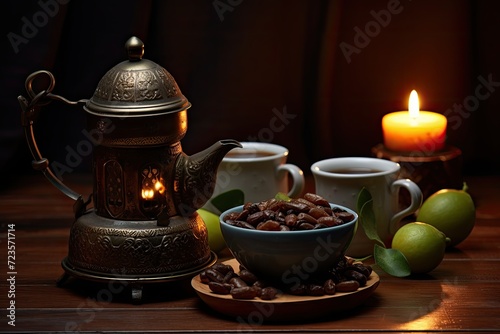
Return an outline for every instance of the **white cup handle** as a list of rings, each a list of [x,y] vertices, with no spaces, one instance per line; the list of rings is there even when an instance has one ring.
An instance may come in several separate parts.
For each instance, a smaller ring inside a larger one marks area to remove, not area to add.
[[[405,209],[397,213],[392,217],[390,225],[390,234],[393,235],[396,233],[398,225],[402,218],[411,214],[415,212],[419,209],[422,204],[423,200],[423,196],[420,187],[412,181],[408,179],[398,179],[392,183],[391,188],[391,192],[394,193],[402,187],[406,188],[410,192],[411,201],[410,205]]]
[[[292,187],[287,195],[290,197],[296,197],[300,195],[304,188],[305,180],[303,172],[300,168],[295,165],[291,164],[283,164],[278,166],[277,171],[282,173],[282,171],[287,172],[291,175],[292,179]]]

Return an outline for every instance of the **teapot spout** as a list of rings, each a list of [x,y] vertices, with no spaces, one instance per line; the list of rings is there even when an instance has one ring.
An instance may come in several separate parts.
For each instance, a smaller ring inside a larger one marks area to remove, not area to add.
[[[219,164],[227,153],[234,148],[243,147],[238,141],[230,139],[221,140],[206,149],[191,156],[181,155],[177,161],[176,167],[177,169],[174,191],[179,215],[188,216],[204,205],[210,198],[214,191]]]
[[[226,148],[224,149],[226,150],[222,149],[224,151],[223,156],[220,160],[219,163],[221,162],[223,158],[231,149],[236,148],[242,148],[242,144],[239,141],[231,139],[225,139],[219,141],[213,145],[212,146],[212,147],[217,146]],[[207,149],[208,150],[210,150],[211,147]]]

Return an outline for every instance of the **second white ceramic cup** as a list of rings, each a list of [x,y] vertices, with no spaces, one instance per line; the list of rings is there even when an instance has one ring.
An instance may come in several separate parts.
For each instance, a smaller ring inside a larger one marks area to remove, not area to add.
[[[422,193],[419,187],[412,181],[408,179],[398,179],[400,168],[399,164],[388,160],[374,158],[354,157],[346,157],[344,158],[332,158],[316,162],[311,167],[315,182],[316,193],[331,202],[345,206],[356,211],[357,197],[363,187],[369,191],[373,199],[373,208],[379,236],[389,248],[393,236],[398,228],[401,219],[415,212],[422,205]],[[368,239],[361,225],[358,225],[357,231],[346,254],[355,257],[363,257],[373,253],[374,242]],[[411,204],[406,208],[399,210],[399,191],[402,186],[409,191],[411,198]]]

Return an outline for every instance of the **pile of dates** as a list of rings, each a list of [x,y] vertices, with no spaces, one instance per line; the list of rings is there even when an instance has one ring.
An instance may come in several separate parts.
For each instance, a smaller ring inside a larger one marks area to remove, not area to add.
[[[217,263],[200,273],[199,277],[201,282],[208,285],[211,291],[217,294],[230,295],[235,299],[250,299],[259,298],[263,300],[270,300],[274,299],[281,293],[303,296],[314,296],[333,295],[337,292],[352,292],[358,290],[359,287],[365,286],[371,274],[372,270],[371,266],[366,265],[347,256],[343,256],[336,266],[325,273],[306,281],[286,286],[281,286],[271,283],[259,278],[241,265],[237,274],[232,266],[221,263]]]
[[[246,203],[241,212],[235,212],[227,214],[223,218],[224,222],[231,225],[244,228],[268,231],[291,231],[316,229],[341,225],[354,220],[354,215],[340,208],[331,208],[329,202],[318,194],[306,193],[302,198],[283,200],[275,198],[257,203]]]

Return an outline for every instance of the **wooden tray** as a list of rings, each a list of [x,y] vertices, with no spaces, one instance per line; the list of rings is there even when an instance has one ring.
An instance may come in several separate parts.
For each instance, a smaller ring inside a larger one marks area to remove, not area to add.
[[[337,312],[351,309],[363,303],[374,291],[378,286],[380,278],[373,270],[372,273],[364,287],[360,287],[357,291],[345,293],[338,292],[333,295],[315,296],[297,296],[286,294],[280,294],[275,300],[262,300],[258,298],[250,300],[244,300],[234,299],[229,295],[221,295],[213,293],[206,284],[200,282],[199,274],[191,280],[191,284],[200,298],[210,307],[216,311],[229,316],[235,317],[237,321],[253,324],[261,322],[292,321],[301,321],[333,315]],[[237,273],[239,269],[239,264],[235,258],[222,263],[231,265]]]

